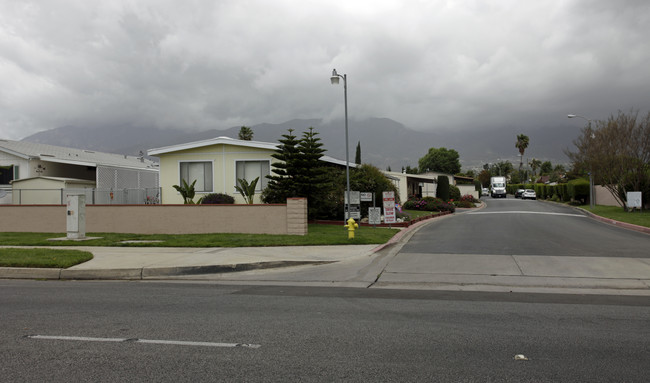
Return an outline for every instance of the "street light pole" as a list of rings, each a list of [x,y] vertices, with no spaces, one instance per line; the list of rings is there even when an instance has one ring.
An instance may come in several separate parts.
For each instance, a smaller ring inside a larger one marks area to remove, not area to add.
[[[351,201],[350,196],[350,188],[349,165],[349,155],[348,132],[348,114],[347,91],[347,74],[341,75],[337,73],[336,69],[333,69],[331,79],[331,84],[335,85],[339,83],[339,78],[343,78],[344,94],[345,124],[345,141],[346,163],[346,197],[347,201],[346,206],[346,210],[348,217],[351,217],[350,204]],[[346,217],[344,211],[344,222]]]
[[[594,188],[593,173],[592,175],[593,170],[590,166],[589,176],[589,180],[590,186],[589,192],[590,204],[590,208],[593,209],[595,205],[593,197],[594,193]],[[589,129],[591,129],[591,126],[592,120],[586,117],[580,115],[570,114],[566,117],[571,118],[581,118],[587,121]],[[593,138],[593,134],[592,132],[592,136]]]

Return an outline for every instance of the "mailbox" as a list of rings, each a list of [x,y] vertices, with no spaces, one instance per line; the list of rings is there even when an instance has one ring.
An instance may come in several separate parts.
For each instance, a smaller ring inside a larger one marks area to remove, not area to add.
[[[66,195],[67,207],[66,211],[67,235],[67,239],[81,239],[85,238],[85,194],[79,195]]]

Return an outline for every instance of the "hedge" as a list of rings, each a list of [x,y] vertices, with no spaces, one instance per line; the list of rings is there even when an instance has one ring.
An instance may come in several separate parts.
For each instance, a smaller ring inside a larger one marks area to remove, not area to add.
[[[576,179],[568,182],[568,193],[570,198],[574,200],[580,200],[587,201],[589,197],[589,181],[585,179]]]
[[[550,199],[557,196],[559,201],[569,202],[571,199],[578,200],[587,200],[589,193],[589,184],[587,180],[583,179],[569,181],[568,185],[567,183],[553,185],[539,184],[511,184],[507,185],[507,192],[514,195],[517,189],[533,189],[536,193],[538,199]]]

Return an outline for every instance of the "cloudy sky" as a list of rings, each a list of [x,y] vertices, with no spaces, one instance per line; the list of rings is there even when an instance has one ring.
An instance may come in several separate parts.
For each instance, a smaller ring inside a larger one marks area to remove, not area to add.
[[[600,120],[619,110],[650,110],[650,1],[564,0],[523,1],[327,0],[122,0],[100,1],[74,0],[4,0],[0,2],[0,138],[19,139],[39,131],[67,125],[101,128],[116,126],[150,126],[201,130],[264,123],[279,123],[295,118],[337,119],[343,117],[343,88],[329,84],[332,67],[347,75],[350,118],[388,117],[420,131],[453,129],[463,133],[502,126],[553,127],[580,123],[565,118],[569,112]]]

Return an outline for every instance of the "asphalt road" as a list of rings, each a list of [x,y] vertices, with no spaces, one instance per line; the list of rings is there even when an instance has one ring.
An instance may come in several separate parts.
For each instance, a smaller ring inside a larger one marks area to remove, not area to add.
[[[510,197],[506,199],[486,199],[487,207],[479,211],[470,211],[456,216],[451,219],[435,221],[419,230],[401,250],[402,253],[444,254],[519,255],[536,255],[650,258],[650,235],[627,230],[590,219],[582,213],[570,207],[531,200],[517,199]]]
[[[189,283],[16,281],[0,281],[0,380],[8,382],[33,381],[94,381],[98,382],[135,381],[185,382],[208,381],[321,381],[558,382],[647,382],[650,362],[650,301],[645,297],[624,297],[420,291],[256,286],[252,287]],[[524,355],[529,361],[514,360],[517,354]]]

